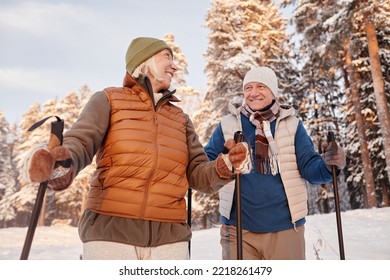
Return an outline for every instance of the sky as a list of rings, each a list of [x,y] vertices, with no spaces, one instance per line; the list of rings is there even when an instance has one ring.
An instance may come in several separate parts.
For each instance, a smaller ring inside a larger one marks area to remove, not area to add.
[[[300,279],[328,279],[319,277],[331,275],[334,271],[335,265],[338,269],[335,279],[345,279],[341,276],[348,276],[348,279],[374,279],[376,274],[381,279],[387,272],[390,256],[390,207],[385,208],[359,209],[342,212],[341,217],[344,248],[346,263],[330,262],[339,260],[339,250],[336,217],[335,213],[321,214],[307,216],[307,221],[305,227],[306,253],[306,265],[303,272],[297,268],[303,263],[293,262],[292,271],[286,268],[291,266],[291,262],[283,263],[283,271],[289,271],[288,278],[299,270]],[[40,227],[36,229],[28,260],[44,260],[43,265],[48,264],[52,265],[54,260],[73,260],[77,262],[66,262],[67,266],[77,265],[82,253],[82,244],[79,239],[76,227],[59,225],[48,227]],[[0,275],[4,274],[4,271],[17,267],[22,272],[26,271],[26,262],[22,263],[18,261],[24,244],[27,228],[1,228],[0,236]],[[191,260],[198,261],[206,260],[213,265],[228,264],[221,260],[221,249],[219,243],[219,226],[205,230],[193,231]],[[34,266],[41,268],[42,262],[33,262]],[[286,277],[280,278],[276,276],[268,279],[286,279]],[[42,279],[53,279],[53,275],[49,275],[48,278],[38,278]],[[300,277],[307,274],[314,277]],[[350,265],[353,265],[353,271],[349,270]],[[195,264],[203,264],[206,262],[195,262]],[[197,280],[209,278],[198,277]],[[365,278],[366,273],[372,276]],[[4,260],[14,260],[9,263]],[[352,277],[355,272],[357,278]],[[246,279],[244,276],[238,279]],[[60,268],[64,266],[60,264]]]
[[[0,110],[10,123],[19,122],[32,104],[36,102],[43,103],[50,99],[61,98],[71,91],[78,91],[85,83],[94,92],[110,86],[121,86],[125,71],[125,52],[132,39],[140,36],[160,38],[171,32],[175,37],[175,42],[181,49],[187,60],[189,74],[186,78],[187,84],[204,93],[206,89],[206,78],[204,72],[204,54],[207,49],[207,37],[209,30],[204,27],[207,10],[210,6],[211,0],[184,1],[180,0],[109,0],[1,0],[0,5]]]

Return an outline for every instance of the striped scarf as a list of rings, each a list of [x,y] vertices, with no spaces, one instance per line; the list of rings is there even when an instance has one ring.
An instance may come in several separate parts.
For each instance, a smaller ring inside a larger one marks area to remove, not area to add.
[[[277,118],[280,106],[277,102],[273,102],[267,109],[260,111],[252,111],[247,104],[244,103],[241,111],[251,122],[256,127],[255,136],[255,158],[254,163],[257,173],[266,174],[270,174],[274,175],[278,173],[278,169],[279,163],[278,154],[276,144],[272,135],[270,127],[270,123]]]

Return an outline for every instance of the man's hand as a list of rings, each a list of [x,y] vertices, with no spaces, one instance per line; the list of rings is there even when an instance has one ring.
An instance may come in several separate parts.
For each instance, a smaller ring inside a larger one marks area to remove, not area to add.
[[[225,179],[231,178],[236,173],[249,173],[251,169],[251,159],[249,149],[247,143],[243,142],[235,143],[234,139],[228,139],[224,145],[224,153],[219,155],[216,161],[216,168],[217,172],[221,178],[227,178]],[[233,171],[233,167],[234,169],[234,174]]]
[[[345,167],[346,163],[346,158],[344,150],[342,147],[337,145],[337,144],[333,145],[332,143],[324,142],[322,146],[325,152],[324,155],[324,160],[327,167],[330,171],[332,170],[331,166],[336,166],[336,168],[341,169]]]

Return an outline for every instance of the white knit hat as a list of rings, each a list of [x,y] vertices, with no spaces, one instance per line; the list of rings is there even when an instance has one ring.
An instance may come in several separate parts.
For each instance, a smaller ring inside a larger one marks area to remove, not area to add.
[[[245,85],[251,82],[256,82],[261,83],[267,86],[271,91],[276,99],[278,98],[279,94],[278,83],[277,78],[275,73],[271,68],[267,67],[255,67],[248,71],[244,78],[243,84],[243,88],[245,88]]]

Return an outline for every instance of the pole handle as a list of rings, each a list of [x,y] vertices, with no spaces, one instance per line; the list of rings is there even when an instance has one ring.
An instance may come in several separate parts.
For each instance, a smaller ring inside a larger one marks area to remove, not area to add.
[[[32,131],[39,127],[43,124],[50,118],[55,117],[57,121],[53,121],[51,124],[51,128],[50,137],[48,143],[48,149],[51,150],[55,147],[63,145],[62,144],[63,140],[64,120],[63,120],[57,116],[49,116],[33,124],[27,131],[31,132]]]
[[[237,131],[236,133],[235,131],[234,138],[235,142],[237,143],[242,142],[243,138],[243,134],[242,131]]]
[[[242,142],[243,138],[243,134],[242,131],[236,131],[234,134],[234,140],[237,144],[238,143]],[[232,167],[232,172],[235,173],[234,167]],[[227,149],[226,150],[227,152]]]
[[[48,145],[48,149],[51,150],[56,147],[62,145],[63,139],[64,120],[60,119],[51,123],[51,131],[49,140]]]
[[[331,143],[333,151],[336,152],[337,152],[338,147],[336,141],[335,142],[335,137],[334,132],[330,131],[328,131],[327,138],[328,143]]]

